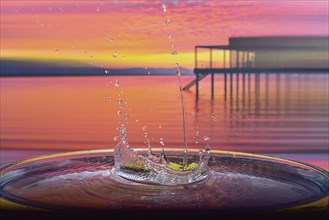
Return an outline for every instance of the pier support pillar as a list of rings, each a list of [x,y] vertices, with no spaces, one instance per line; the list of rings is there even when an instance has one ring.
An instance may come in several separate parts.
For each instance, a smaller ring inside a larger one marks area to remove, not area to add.
[[[214,73],[211,73],[211,98],[213,101],[214,97]]]
[[[226,101],[227,87],[227,74],[225,71],[224,76],[224,100]]]
[[[196,73],[196,100],[200,99],[199,98],[199,73]]]

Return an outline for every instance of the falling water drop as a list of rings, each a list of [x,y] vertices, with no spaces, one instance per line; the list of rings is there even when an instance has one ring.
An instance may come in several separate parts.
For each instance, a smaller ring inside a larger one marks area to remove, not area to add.
[[[165,22],[168,26],[171,22],[171,20],[170,19],[166,19]]]
[[[116,141],[120,138],[118,136],[114,136],[113,140],[114,138],[114,141]]]
[[[119,80],[116,80],[114,85],[116,86],[114,87],[120,87],[120,85]]]
[[[110,42],[113,42],[114,40],[109,34],[107,37]]]
[[[168,37],[168,39],[173,39],[174,38],[173,34],[169,34]]]
[[[109,99],[109,101],[112,101],[113,99],[114,98],[110,96]]]
[[[177,51],[173,51],[172,53],[171,51],[171,55],[176,56],[178,54]]]
[[[162,9],[165,14],[167,12],[167,8],[165,4],[163,2],[162,7]]]
[[[211,118],[214,122],[217,121],[217,118],[213,115],[212,114]]]
[[[175,45],[173,44],[172,43],[171,48],[175,48]]]
[[[117,53],[116,50],[113,54],[113,58],[117,58]]]
[[[56,52],[54,53],[59,53],[60,51],[60,50],[56,48],[54,51]]]
[[[162,128],[162,124],[159,124],[158,127],[159,128],[161,129]]]
[[[209,136],[205,136],[204,135],[203,140],[206,141],[210,140]]]
[[[109,73],[109,70],[107,70],[103,71],[107,74]]]
[[[197,125],[196,127],[194,139],[195,143],[198,144],[199,142],[199,128]]]
[[[161,137],[159,142],[162,146],[166,145],[164,143],[164,139],[162,138]]]

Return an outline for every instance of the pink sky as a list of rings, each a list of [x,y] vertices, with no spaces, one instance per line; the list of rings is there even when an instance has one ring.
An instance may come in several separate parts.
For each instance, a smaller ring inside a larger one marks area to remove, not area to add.
[[[62,63],[68,63],[75,65],[103,66],[113,68],[140,67],[172,67],[174,62],[179,62],[183,67],[193,68],[193,51],[195,45],[227,44],[228,38],[232,36],[312,35],[328,35],[328,6],[328,1],[299,1],[295,0],[277,1],[258,0],[250,1],[229,1],[211,0],[195,1],[191,0],[175,1],[171,0],[161,1],[6,1],[1,1],[1,58]],[[167,11],[163,13],[162,2],[166,5]],[[177,51],[179,55],[173,56],[169,53]],[[168,26],[164,21],[168,19],[172,20]],[[173,35],[174,39],[167,39],[169,34]],[[118,54],[116,58],[112,57],[114,53]],[[175,44],[175,48],[170,47]]]

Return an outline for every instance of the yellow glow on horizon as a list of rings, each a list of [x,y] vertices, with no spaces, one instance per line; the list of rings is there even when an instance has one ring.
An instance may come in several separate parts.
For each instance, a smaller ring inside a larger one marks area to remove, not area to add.
[[[33,62],[41,62],[61,64],[69,66],[85,66],[94,67],[121,68],[143,67],[152,68],[162,67],[167,68],[174,68],[176,62],[182,67],[193,69],[194,67],[194,53],[184,53],[174,56],[169,53],[155,54],[123,54],[117,53],[117,57],[115,58],[112,53],[107,53],[103,52],[95,55],[90,55],[86,54],[82,51],[66,50],[61,50],[57,51],[53,50],[34,50],[32,54],[30,50],[3,50],[1,54],[1,59],[12,59]]]

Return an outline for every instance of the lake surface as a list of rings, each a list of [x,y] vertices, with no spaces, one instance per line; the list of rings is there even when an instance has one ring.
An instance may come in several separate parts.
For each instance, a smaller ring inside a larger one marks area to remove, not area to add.
[[[1,164],[28,157],[53,152],[90,149],[113,148],[117,142],[114,138],[118,133],[119,112],[118,98],[122,97],[129,115],[129,122],[127,126],[129,143],[133,147],[145,147],[142,127],[147,126],[150,140],[153,147],[183,147],[183,137],[181,109],[177,78],[176,76],[110,76],[88,77],[61,77],[1,78]],[[328,74],[233,74],[227,75],[226,92],[223,75],[215,75],[215,97],[212,101],[209,76],[200,82],[200,96],[197,102],[195,96],[195,86],[184,93],[186,106],[189,148],[203,148],[207,143],[214,149],[258,153],[283,157],[313,164],[328,169],[329,109]],[[195,78],[192,76],[182,76],[185,85]],[[165,146],[159,143],[162,137]]]

